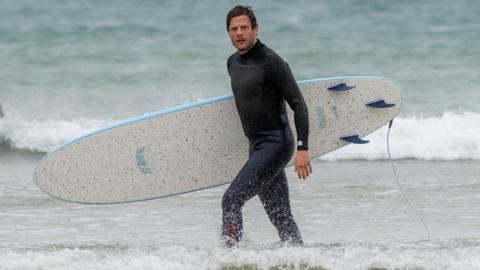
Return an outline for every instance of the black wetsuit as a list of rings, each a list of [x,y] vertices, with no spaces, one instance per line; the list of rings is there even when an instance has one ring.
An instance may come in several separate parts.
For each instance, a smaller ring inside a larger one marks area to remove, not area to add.
[[[298,139],[297,150],[308,150],[308,114],[307,107],[287,63],[273,51],[257,40],[256,44],[245,54],[234,53],[228,60],[227,64],[237,108],[245,134],[249,140],[249,159],[235,178],[225,193],[222,200],[223,218],[223,233],[229,246],[241,240],[243,226],[241,209],[247,200],[258,195],[273,225],[277,228],[281,241],[296,244],[302,244],[302,239],[300,233],[291,213],[287,180],[284,169],[293,154],[295,145],[292,133],[289,125],[286,110],[285,99],[293,110]]]

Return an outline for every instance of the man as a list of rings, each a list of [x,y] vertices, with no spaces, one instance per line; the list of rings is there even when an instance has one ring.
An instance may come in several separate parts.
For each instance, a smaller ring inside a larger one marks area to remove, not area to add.
[[[312,171],[308,150],[308,114],[307,107],[294,78],[287,64],[272,50],[267,47],[257,39],[258,27],[255,16],[251,7],[238,5],[228,12],[226,20],[227,28],[232,44],[238,51],[229,57],[227,64],[237,108],[244,132],[249,140],[249,159],[235,178],[225,193],[222,200],[223,218],[223,229],[222,233],[226,246],[231,247],[237,245],[242,236],[242,218],[241,207],[253,196],[258,195],[270,220],[277,230],[282,243],[297,245],[303,244],[302,238],[292,215],[290,206],[287,181],[284,168],[292,156],[295,144],[286,113],[285,99],[294,112],[294,117],[298,138],[295,168],[299,178],[306,179]]]

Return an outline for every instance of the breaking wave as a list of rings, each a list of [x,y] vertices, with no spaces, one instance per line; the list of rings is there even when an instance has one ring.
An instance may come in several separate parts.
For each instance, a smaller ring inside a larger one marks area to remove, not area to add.
[[[480,160],[480,117],[479,113],[466,112],[461,114],[449,112],[437,117],[404,117],[395,119],[393,125],[390,136],[390,143],[392,159],[400,159],[439,160],[447,161],[460,160]],[[72,120],[32,120],[1,118],[0,123],[0,151],[7,149],[15,151],[48,152],[66,142],[84,134],[113,123],[114,119],[94,119],[80,118]],[[388,158],[386,142],[388,128],[386,126],[365,137],[370,143],[363,145],[350,145],[323,156],[319,159],[328,161],[357,159],[362,160],[380,160]]]

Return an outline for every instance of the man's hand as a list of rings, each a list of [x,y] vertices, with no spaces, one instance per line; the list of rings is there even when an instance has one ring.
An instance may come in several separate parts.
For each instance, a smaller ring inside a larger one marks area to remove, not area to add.
[[[312,168],[308,152],[308,150],[298,150],[295,159],[295,173],[296,171],[299,179],[303,179],[305,180],[312,172]]]

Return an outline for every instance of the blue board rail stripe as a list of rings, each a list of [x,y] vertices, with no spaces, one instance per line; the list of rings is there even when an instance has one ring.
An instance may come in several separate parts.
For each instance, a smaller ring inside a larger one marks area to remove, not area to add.
[[[190,103],[185,104],[162,110],[123,120],[95,130],[91,132],[75,138],[64,143],[48,153],[40,160],[35,169],[33,175],[35,176],[37,169],[43,161],[57,152],[70,145],[83,140],[88,137],[105,132],[112,129],[131,124],[155,117],[176,112],[211,104],[231,99],[233,98],[233,94],[232,94],[215,97],[213,97]],[[338,80],[365,79],[384,80],[392,81],[389,79],[384,77],[370,76],[343,76],[339,77],[335,77],[321,78],[297,81],[298,85],[308,84],[318,82]]]

